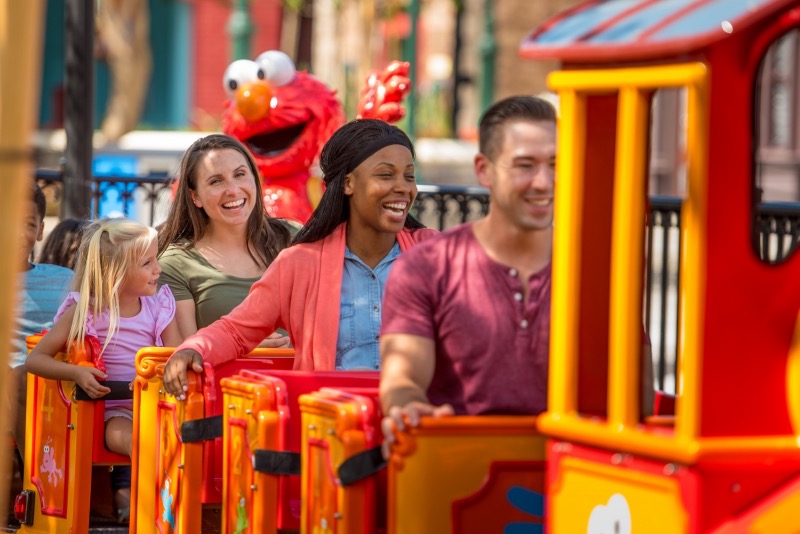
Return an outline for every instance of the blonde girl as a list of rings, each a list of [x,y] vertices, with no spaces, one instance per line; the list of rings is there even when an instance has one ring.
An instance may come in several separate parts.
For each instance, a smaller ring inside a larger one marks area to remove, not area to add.
[[[27,371],[45,378],[74,381],[93,398],[100,398],[111,391],[99,381],[131,381],[135,376],[134,358],[139,348],[146,346],[177,346],[181,340],[175,320],[175,300],[167,285],[159,290],[157,283],[161,271],[157,258],[157,235],[156,230],[126,219],[103,219],[91,223],[84,232],[71,292],[60,307],[53,326],[30,353],[26,362]],[[131,455],[132,433],[132,400],[105,402],[105,442],[109,450],[122,454]],[[82,343],[87,335],[96,336],[102,345],[102,354],[107,373],[91,367],[79,366],[54,359],[55,355],[72,342]]]

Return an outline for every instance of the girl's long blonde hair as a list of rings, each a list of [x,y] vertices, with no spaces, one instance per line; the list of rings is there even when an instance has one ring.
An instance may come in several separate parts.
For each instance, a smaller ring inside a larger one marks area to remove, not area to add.
[[[110,313],[108,334],[103,344],[103,352],[117,329],[119,322],[119,292],[125,280],[128,269],[138,263],[157,238],[156,230],[131,220],[121,218],[107,219],[94,221],[84,230],[73,280],[74,290],[80,293],[67,342],[68,347],[74,340],[81,346],[85,340],[87,319],[90,309],[95,319],[108,309]]]

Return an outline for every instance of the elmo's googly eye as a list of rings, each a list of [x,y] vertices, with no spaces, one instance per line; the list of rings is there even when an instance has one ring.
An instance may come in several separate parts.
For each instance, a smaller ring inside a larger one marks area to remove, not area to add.
[[[235,93],[237,89],[247,84],[257,81],[259,78],[259,68],[255,61],[241,59],[233,62],[226,68],[223,78],[223,85],[225,90],[230,94]]]
[[[284,53],[279,51],[272,50],[263,53],[255,60],[259,70],[258,77],[264,79],[274,86],[283,86],[289,83],[294,79],[296,71],[294,63],[290,57]]]

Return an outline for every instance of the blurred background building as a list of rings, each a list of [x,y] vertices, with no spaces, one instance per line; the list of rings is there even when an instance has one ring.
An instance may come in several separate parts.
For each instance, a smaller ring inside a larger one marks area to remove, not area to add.
[[[172,171],[179,155],[201,132],[218,131],[226,96],[221,81],[227,64],[237,58],[253,59],[264,50],[279,49],[293,57],[299,69],[306,69],[336,89],[349,119],[354,117],[359,93],[368,74],[396,58],[413,62],[413,100],[406,100],[408,117],[399,125],[417,138],[421,180],[428,183],[472,183],[471,161],[475,151],[476,125],[481,112],[495,99],[515,94],[536,94],[546,90],[546,76],[557,64],[519,60],[518,46],[526,34],[553,14],[578,4],[578,0],[291,0],[94,0],[97,23],[95,54],[95,151],[103,171],[103,159],[118,162],[104,170],[137,174]],[[798,32],[790,32],[765,57],[760,92],[760,135],[756,169],[756,183],[764,200],[800,200],[800,100],[796,64],[800,58]],[[65,39],[64,0],[47,0],[38,144],[39,167],[57,167],[63,150]],[[680,122],[683,95],[677,92],[656,95],[653,105],[653,145],[651,149],[651,190],[652,194],[682,195],[682,128]]]
[[[414,66],[414,101],[405,103],[413,120],[400,124],[418,139],[463,140],[467,143],[445,142],[445,151],[422,148],[422,159],[438,153],[443,159],[472,160],[478,115],[494,99],[516,93],[536,93],[545,89],[545,76],[552,65],[518,61],[516,48],[529,29],[576,0],[549,0],[533,3],[517,0],[96,0],[97,26],[95,53],[95,125],[100,133],[94,141],[97,152],[125,150],[181,150],[192,135],[166,137],[143,132],[218,131],[226,96],[220,81],[228,63],[239,57],[252,59],[265,50],[281,49],[294,58],[299,69],[306,69],[336,89],[349,119],[354,117],[359,93],[368,74],[395,59],[410,60]],[[64,143],[65,1],[47,0],[40,114],[40,166],[56,166]],[[137,172],[156,170],[172,157],[157,158],[141,166]],[[116,62],[130,67],[124,82],[114,84]],[[453,173],[432,169],[431,173],[446,176]],[[134,113],[137,117],[109,117]],[[150,59],[134,64],[141,55]],[[125,134],[138,129],[137,135]]]
[[[235,50],[237,37],[231,31],[239,15],[246,15],[249,28],[249,59],[268,49],[280,49],[292,56],[300,69],[306,69],[338,90],[352,117],[360,87],[370,71],[396,59],[414,60],[418,76],[416,88],[420,112],[419,127],[421,136],[448,137],[459,133],[471,137],[481,106],[481,88],[492,98],[545,89],[544,77],[552,65],[517,61],[517,49],[521,40],[531,28],[564,7],[578,3],[574,0],[546,0],[533,3],[515,0],[96,0],[96,14],[118,10],[121,23],[106,30],[99,15],[96,41],[96,115],[99,128],[112,93],[108,54],[114,41],[134,41],[134,28],[145,26],[148,46],[134,51],[152,56],[152,70],[138,127],[146,129],[188,129],[213,130],[218,126],[225,94],[220,83],[227,63],[238,58]],[[48,0],[47,5],[40,120],[42,128],[57,128],[63,126],[63,98],[65,21],[63,0]]]

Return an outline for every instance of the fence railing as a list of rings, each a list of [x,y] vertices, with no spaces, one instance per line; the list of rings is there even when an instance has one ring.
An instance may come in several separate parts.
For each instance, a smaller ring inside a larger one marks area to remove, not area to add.
[[[673,197],[650,197],[650,210],[647,216],[645,239],[646,257],[644,288],[644,324],[650,339],[653,356],[656,388],[675,393],[678,329],[680,254],[680,221],[681,199]]]
[[[93,219],[102,215],[117,214],[138,220],[151,226],[155,226],[164,220],[168,210],[174,178],[165,173],[154,173],[143,176],[131,177],[111,176],[95,177],[91,183],[92,198],[91,207]],[[36,171],[37,182],[47,194],[49,199],[59,202],[62,197],[63,184],[61,171],[41,170]]]
[[[678,329],[681,198],[655,196],[650,198],[650,208],[646,223],[646,251],[647,259],[645,277],[644,322],[652,345],[657,388],[674,393],[677,344],[680,333]],[[96,177],[92,184],[92,208],[94,217],[114,211],[152,226],[159,224],[166,218],[174,179],[162,173],[141,177]],[[488,190],[480,187],[421,185],[412,212],[426,226],[443,230],[464,222],[476,220],[485,215],[489,208]],[[800,238],[800,203],[763,202],[758,205],[753,233],[754,245],[763,260],[770,263],[780,262],[795,249]],[[61,173],[48,171],[37,171],[37,178],[44,189],[51,191],[49,197],[56,200],[61,198]]]

